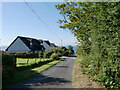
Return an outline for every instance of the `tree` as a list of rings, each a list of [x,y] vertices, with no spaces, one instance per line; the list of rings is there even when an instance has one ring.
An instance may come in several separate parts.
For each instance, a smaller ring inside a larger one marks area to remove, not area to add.
[[[111,88],[120,88],[120,74],[117,73],[120,72],[120,27],[120,22],[119,24],[120,18],[120,3],[118,2],[94,2],[96,3],[88,2],[67,2],[60,5],[56,5],[56,8],[61,11],[59,12],[63,17],[63,19],[58,21],[61,25],[60,28],[67,29],[69,29],[74,35],[77,39],[79,43],[77,53],[84,57],[82,61],[83,68],[85,68],[85,71],[91,75],[92,76],[96,75],[96,80],[97,80],[105,85],[110,87]]]
[[[68,49],[70,55],[75,53],[74,52],[74,51],[72,46],[70,45],[69,44]]]

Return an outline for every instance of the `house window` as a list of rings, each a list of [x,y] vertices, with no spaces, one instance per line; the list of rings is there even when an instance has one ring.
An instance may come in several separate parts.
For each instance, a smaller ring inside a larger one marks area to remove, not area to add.
[[[30,43],[30,48],[32,48],[32,44],[33,45],[31,41]]]

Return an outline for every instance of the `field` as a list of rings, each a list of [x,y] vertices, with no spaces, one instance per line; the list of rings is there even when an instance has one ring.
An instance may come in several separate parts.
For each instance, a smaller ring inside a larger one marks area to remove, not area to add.
[[[28,61],[28,58],[24,59],[25,58],[17,58],[17,67],[25,66],[36,62],[36,63],[40,61],[46,61],[50,59],[46,59],[34,58],[30,58]]]

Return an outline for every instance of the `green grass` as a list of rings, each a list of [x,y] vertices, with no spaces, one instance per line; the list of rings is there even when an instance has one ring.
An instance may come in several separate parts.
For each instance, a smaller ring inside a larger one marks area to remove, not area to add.
[[[82,59],[82,57],[78,56],[77,56],[75,64],[78,64],[82,62],[77,59]]]
[[[25,63],[27,59],[17,59],[17,69],[16,67],[17,71],[21,71],[34,68],[39,67],[53,61],[54,60],[48,59],[42,59],[38,61],[35,62],[34,59],[30,59],[30,62],[28,64],[20,65],[18,64],[21,64]],[[20,63],[20,62],[21,62],[22,63]]]
[[[36,58],[38,59],[34,58],[30,58],[28,63],[27,64],[28,57],[27,59],[21,58],[17,58],[17,67],[29,65],[35,63],[35,59],[36,61],[36,63],[40,61],[47,61],[49,59],[44,59]]]
[[[81,61],[76,60],[75,64],[77,64],[81,63]]]
[[[82,62],[77,59],[81,59],[81,57],[77,56],[74,66],[74,69],[75,67],[76,69],[77,64],[80,64]],[[77,75],[73,74],[73,83],[77,82],[78,80],[79,79],[75,76]],[[73,68],[73,72],[75,73],[75,68],[74,70]]]
[[[10,80],[9,80],[5,82],[3,80],[3,87],[5,87],[15,83],[17,83],[24,80],[28,79],[36,75],[41,73],[46,70],[55,65],[61,61],[65,59],[61,58],[60,60],[55,60],[46,64],[39,67],[34,68],[25,70],[23,71],[16,72],[15,77]]]

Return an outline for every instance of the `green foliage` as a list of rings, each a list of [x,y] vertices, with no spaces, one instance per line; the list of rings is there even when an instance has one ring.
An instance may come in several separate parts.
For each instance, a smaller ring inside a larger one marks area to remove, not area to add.
[[[70,46],[72,45],[68,46],[68,49],[64,47],[62,47],[62,55],[65,56],[69,56],[75,53],[74,52],[74,51],[72,46]]]
[[[63,46],[62,49],[64,51],[69,50],[67,48]]]
[[[23,66],[17,67],[17,71],[22,71],[27,69],[31,69],[37,67],[39,67],[53,61],[53,60],[48,59],[46,60],[40,61],[35,63],[35,62],[28,64],[27,64]]]
[[[50,58],[53,60],[58,60],[59,58],[59,54],[55,53],[53,53]]]
[[[11,55],[7,54],[3,54],[5,55],[2,55],[2,65],[5,66],[13,66],[16,62],[15,63],[15,58]]]
[[[39,57],[39,53],[24,53],[21,52],[13,54],[15,57],[20,58],[38,58]]]
[[[69,53],[67,48],[66,47],[62,47],[62,55],[65,56],[69,56]]]
[[[64,56],[69,56],[69,50],[67,50],[64,52]]]
[[[2,57],[2,68],[1,66],[2,74],[2,80],[6,81],[10,79],[10,78],[14,78],[14,75],[16,71],[15,66],[16,62],[14,57],[11,55],[7,54],[3,54]]]
[[[14,78],[14,73],[15,75],[16,69],[15,68],[11,66],[7,66],[6,69],[6,73],[10,78]],[[4,76],[3,77],[4,79]]]
[[[79,55],[83,58],[81,63],[83,67],[83,71],[92,76],[96,78],[94,79],[100,82],[104,85],[109,88],[120,88],[120,22],[119,24],[120,18],[120,3],[118,2],[94,2],[96,3],[90,2],[67,2],[60,5],[56,5],[56,8],[61,11],[59,13],[63,15],[64,18],[62,20],[58,20],[61,25],[60,27],[64,29],[69,29],[74,35],[77,39],[79,44],[78,45],[77,51],[77,55]]]
[[[61,55],[62,51],[62,48],[60,47],[56,47],[53,49],[54,53],[60,53]]]
[[[72,46],[70,46],[72,45],[68,46],[69,55],[75,54],[74,53],[74,51]]]
[[[43,58],[44,57],[44,53],[42,52],[40,52],[39,55],[40,58]]]
[[[44,53],[44,57],[46,58],[50,58],[50,56],[53,55],[51,54],[55,52],[52,50],[50,51],[48,51]]]

